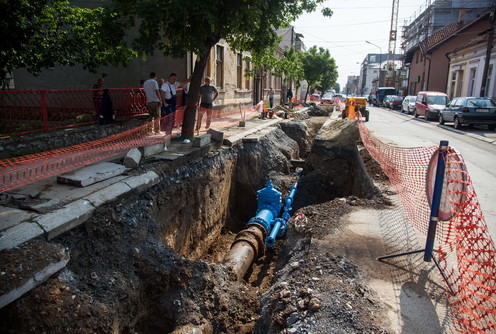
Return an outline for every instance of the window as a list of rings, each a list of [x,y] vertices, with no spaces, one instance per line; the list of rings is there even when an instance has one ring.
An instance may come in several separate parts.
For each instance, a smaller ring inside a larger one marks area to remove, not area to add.
[[[370,63],[375,63],[376,61],[376,56],[375,55],[371,55],[370,58]]]
[[[249,70],[250,70],[250,62],[247,60],[246,59],[245,66],[245,89],[249,90],[251,88],[250,85],[250,76],[247,75]]]
[[[224,65],[224,47],[217,45],[216,48],[216,81],[215,85],[220,88],[224,88],[224,73],[223,69]]]
[[[496,96],[496,84],[495,87],[493,89],[494,93],[492,94],[488,93],[490,92],[490,88],[492,73],[493,65],[491,64],[488,69],[487,76],[485,92],[485,97],[487,97]]]
[[[454,96],[462,96],[461,91],[462,93],[463,79],[464,75],[464,71],[462,70],[460,70],[457,76],[458,77],[456,91],[456,95]]]
[[[455,93],[456,82],[457,72],[455,71],[453,71],[451,77],[451,83],[450,94],[451,98],[455,97],[456,96]]]
[[[470,96],[474,96],[475,81],[476,73],[476,68],[471,68],[470,70],[468,88],[467,95]]]
[[[236,87],[240,89],[242,88],[242,74],[243,76],[242,68],[243,62],[242,58],[242,54],[237,54],[237,85]]]

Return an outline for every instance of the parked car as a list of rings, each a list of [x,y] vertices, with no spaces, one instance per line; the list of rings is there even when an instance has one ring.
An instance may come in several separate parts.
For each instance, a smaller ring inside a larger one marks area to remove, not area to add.
[[[395,95],[386,95],[383,100],[382,104],[385,108],[389,108],[389,104],[392,99],[393,99]]]
[[[401,111],[404,112],[406,112],[408,114],[413,113],[415,109],[415,106],[416,96],[409,95],[405,97],[402,103]]]
[[[368,103],[372,105],[375,105],[376,101],[376,94],[373,93],[369,95],[368,99]]]
[[[441,92],[429,91],[420,91],[417,95],[414,114],[415,118],[422,116],[427,120],[431,119],[435,120],[439,119],[439,111],[445,108],[448,103],[448,98],[447,94]]]
[[[446,122],[453,122],[456,129],[460,129],[462,125],[487,125],[489,130],[493,131],[496,127],[496,103],[489,98],[481,97],[457,97],[450,102],[447,107],[442,110],[439,115],[439,124],[443,124]]]
[[[319,94],[315,93],[314,93],[310,95],[310,102],[319,103],[320,103],[321,98]]]
[[[395,95],[397,94],[395,88],[393,87],[379,87],[376,92],[376,96],[373,102],[374,106],[383,106],[383,101],[385,96],[390,95]]]
[[[404,97],[402,96],[394,96],[389,102],[388,104],[391,110],[392,109],[400,109],[402,108],[402,104]]]
[[[335,98],[333,93],[329,92],[325,92],[321,99],[321,104],[331,104],[333,103]]]

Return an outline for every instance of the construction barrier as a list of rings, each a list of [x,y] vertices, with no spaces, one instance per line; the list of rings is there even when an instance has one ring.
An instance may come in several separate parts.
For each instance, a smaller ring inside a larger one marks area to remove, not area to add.
[[[449,303],[456,322],[455,326],[458,331],[466,333],[496,333],[496,249],[487,227],[469,173],[461,155],[453,147],[448,147],[445,159],[445,181],[435,240],[437,247],[433,255],[446,282]],[[436,173],[436,165],[431,158],[437,152],[438,146],[428,147],[402,148],[383,143],[371,134],[363,122],[358,121],[362,141],[370,154],[380,165],[398,194],[410,224],[423,234],[427,235],[431,211],[429,201],[432,197],[433,189],[433,177]]]
[[[15,158],[0,160],[0,192],[6,191],[79,168],[114,156],[123,153],[132,148],[154,145],[160,143],[168,143],[171,139],[179,136],[181,132],[181,126],[186,106],[178,107],[176,112],[156,120],[152,120],[138,127],[110,137],[74,146]],[[237,124],[246,118],[258,115],[261,107],[261,102],[253,107],[237,108],[221,111],[212,111],[211,125],[219,129]],[[161,133],[152,133],[154,122],[160,123]]]
[[[81,89],[77,90],[36,90],[14,91],[0,91],[0,137],[12,136],[42,131],[49,131],[57,129],[96,123],[101,105],[102,89]],[[142,88],[108,88],[109,94],[111,99],[115,117],[128,117],[147,114],[146,97]],[[178,105],[182,105],[183,88],[177,90],[178,98]]]

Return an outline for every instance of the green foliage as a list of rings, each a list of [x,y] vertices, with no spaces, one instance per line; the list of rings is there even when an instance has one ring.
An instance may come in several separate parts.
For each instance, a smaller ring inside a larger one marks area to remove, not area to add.
[[[333,89],[337,92],[335,93],[340,93],[341,91],[339,83],[335,83],[335,86],[334,84]]]
[[[337,69],[334,58],[332,58],[328,50],[321,47],[312,46],[307,52],[299,53],[301,60],[304,74],[304,78],[308,83],[308,89],[318,86],[323,91],[324,91],[333,85],[337,79],[338,76]]]
[[[297,53],[292,46],[291,49],[284,51],[284,57],[279,60],[276,67],[276,73],[284,74],[286,78],[291,78],[298,82],[304,79],[303,65],[300,57],[298,57]]]
[[[52,66],[56,63],[67,65],[81,64],[90,71],[95,71],[101,65],[110,64],[114,65],[125,64],[135,57],[136,53],[127,47],[123,40],[125,29],[115,21],[115,14],[104,8],[88,9],[70,5],[67,0],[16,0],[0,0],[0,10],[4,15],[0,23],[0,78],[5,78],[6,74],[17,68],[25,68],[33,74],[37,74],[44,68]]]

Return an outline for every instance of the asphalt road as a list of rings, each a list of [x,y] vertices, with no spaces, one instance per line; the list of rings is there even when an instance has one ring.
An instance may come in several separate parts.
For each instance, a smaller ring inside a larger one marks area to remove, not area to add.
[[[368,107],[370,114],[370,121],[366,123],[367,127],[384,142],[404,147],[413,147],[439,145],[440,140],[448,140],[450,145],[458,150],[465,160],[469,174],[473,183],[487,224],[493,240],[496,240],[496,199],[494,195],[496,191],[496,132],[487,130],[483,128],[462,129],[463,131],[453,130],[452,125],[438,126],[437,122],[427,121],[420,118],[416,119],[411,115],[407,115],[396,111],[375,107]]]

